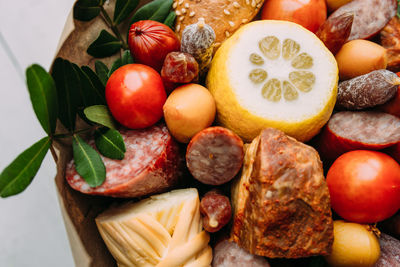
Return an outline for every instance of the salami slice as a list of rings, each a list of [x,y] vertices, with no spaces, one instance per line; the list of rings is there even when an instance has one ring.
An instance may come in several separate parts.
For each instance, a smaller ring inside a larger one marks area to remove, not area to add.
[[[125,156],[123,160],[115,160],[103,157],[102,158],[106,168],[106,178],[104,183],[100,186],[92,188],[86,183],[76,171],[73,160],[68,163],[66,170],[66,179],[72,188],[86,194],[99,195],[117,197],[137,197],[160,192],[165,191],[177,183],[178,178],[181,176],[181,169],[183,165],[183,158],[179,152],[179,148],[171,136],[167,128],[164,124],[159,124],[143,130],[121,130],[120,132],[123,137],[126,148]],[[94,141],[92,140],[88,143],[94,146]]]
[[[392,115],[381,112],[368,111],[362,112],[342,111],[335,114],[331,117],[318,139],[317,149],[320,153],[322,158],[327,159],[335,159],[345,152],[362,149],[375,150],[379,150],[393,145],[400,142],[400,119]]]
[[[229,240],[224,240],[217,244],[213,252],[214,256],[213,258],[212,267],[232,267],[236,266],[257,267],[268,267],[270,266],[267,260],[263,257],[251,254],[242,248],[238,246],[235,242],[227,241]]]
[[[353,23],[351,33],[348,40],[361,39],[366,39],[371,37],[376,34],[388,23],[391,18],[395,16],[397,7],[397,0],[354,0],[336,10],[336,11],[329,16],[328,21],[345,13],[349,12],[355,14]]]
[[[239,171],[242,165],[244,155],[243,146],[243,141],[233,132],[225,128],[216,126],[218,127],[210,127],[203,130],[196,134],[191,140],[187,148],[186,157],[186,163],[189,170],[193,177],[205,184],[216,185],[221,185],[231,180]]]

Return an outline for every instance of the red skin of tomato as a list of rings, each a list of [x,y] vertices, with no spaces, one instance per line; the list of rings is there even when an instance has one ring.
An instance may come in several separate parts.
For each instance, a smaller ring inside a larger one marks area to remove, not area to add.
[[[388,155],[377,151],[358,150],[344,153],[335,161],[329,170],[326,179],[330,194],[332,209],[339,215],[346,220],[358,223],[373,223],[384,220],[395,214],[400,207],[400,165]]]
[[[150,20],[142,20],[131,25],[128,36],[128,43],[131,53],[137,62],[151,67],[160,72],[164,62],[164,60],[168,53],[180,50],[180,41],[172,30],[166,25],[156,21]]]
[[[325,21],[327,17],[327,9],[325,0],[267,0],[263,6],[261,14],[261,18],[267,20],[284,20],[293,22],[301,25],[307,29],[315,33],[319,28]]]
[[[105,93],[108,106],[110,111],[115,119],[124,126],[133,129],[139,129],[146,128],[156,123],[163,115],[163,106],[166,100],[166,94],[161,77],[155,70],[145,65],[139,64],[128,64],[117,69],[110,77],[106,85]]]

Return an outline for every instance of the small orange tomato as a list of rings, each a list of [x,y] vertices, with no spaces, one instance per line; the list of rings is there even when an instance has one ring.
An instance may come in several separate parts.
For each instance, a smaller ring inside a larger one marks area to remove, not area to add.
[[[325,0],[267,0],[265,3],[261,13],[261,18],[267,20],[267,19],[274,20],[284,20],[294,22],[301,25],[311,31],[315,33],[318,29],[324,22],[327,16],[327,9]]]

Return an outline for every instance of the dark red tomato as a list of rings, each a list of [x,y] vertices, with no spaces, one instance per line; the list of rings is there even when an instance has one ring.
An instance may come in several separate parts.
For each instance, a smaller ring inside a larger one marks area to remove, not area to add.
[[[327,9],[325,0],[267,0],[264,5],[261,14],[261,19],[284,20],[294,22],[301,25],[311,31],[315,33],[324,22],[327,16]]]
[[[339,215],[346,220],[358,223],[372,223],[384,220],[395,214],[400,207],[400,165],[389,156],[380,152],[363,150],[356,150],[344,154],[335,161],[329,170],[326,179],[329,189],[332,208]]]
[[[169,52],[180,51],[180,41],[172,30],[166,25],[156,21],[148,20],[142,20],[131,25],[128,37],[128,42],[131,53],[137,62],[150,66],[160,72],[165,58]]]
[[[128,128],[135,129],[146,128],[156,123],[163,115],[163,106],[166,100],[166,94],[161,77],[155,70],[147,66],[140,64],[128,64],[117,69],[110,77],[106,85],[106,100],[109,108],[114,118],[120,123]]]

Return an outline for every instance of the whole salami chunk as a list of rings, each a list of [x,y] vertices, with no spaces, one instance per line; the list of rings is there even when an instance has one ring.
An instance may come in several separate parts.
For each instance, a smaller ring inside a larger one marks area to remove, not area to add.
[[[167,128],[164,124],[158,124],[149,128],[141,130],[121,130],[120,132],[124,140],[126,148],[125,156],[123,160],[115,160],[101,156],[106,168],[106,178],[104,183],[100,186],[92,188],[86,183],[76,171],[73,160],[68,163],[66,170],[66,177],[67,181],[72,188],[86,194],[119,197],[137,197],[160,192],[165,191],[175,185],[181,175],[181,171],[184,163],[183,158],[179,151],[179,148],[171,136]],[[93,140],[88,143],[94,146]]]
[[[330,119],[318,137],[316,146],[322,158],[334,160],[342,154],[354,150],[366,149],[369,150],[379,150],[393,145],[400,142],[400,119],[392,115],[381,112],[365,111],[361,112],[347,111],[343,111],[334,114]]]
[[[342,6],[333,13],[328,17],[328,21],[345,13],[349,12],[355,14],[353,23],[351,33],[348,40],[361,39],[368,39],[376,34],[388,23],[390,19],[396,15],[397,5],[397,0],[353,0],[347,4]]]
[[[203,225],[204,229],[208,232],[212,232],[213,233],[219,231],[223,227],[230,221],[231,217],[231,206],[229,198],[224,195],[216,190],[211,190],[205,194],[201,200],[200,205],[200,212],[202,216]]]
[[[191,140],[187,148],[186,157],[186,163],[189,170],[193,177],[205,184],[216,185],[221,185],[231,180],[239,171],[242,165],[244,155],[243,146],[243,141],[234,133],[230,130],[222,127],[210,127],[203,130],[196,134]]]
[[[246,151],[242,176],[232,184],[231,200],[234,208],[233,225],[231,233],[233,241],[250,253],[271,258],[296,258],[331,254],[333,239],[333,226],[328,186],[325,181],[321,162],[317,152],[313,148],[298,141],[273,128],[268,128],[261,131],[260,135],[254,139]]]
[[[352,110],[358,110],[372,107],[386,103],[389,100],[396,94],[398,85],[400,84],[400,78],[394,73],[390,71],[381,69],[373,71],[364,75],[359,76],[352,79],[341,82],[338,87],[338,92],[336,106],[338,108]]]
[[[263,257],[255,255],[249,253],[245,250],[237,245],[236,243],[226,240],[225,240],[218,243],[215,247],[213,251],[213,256],[212,267],[268,267],[270,266],[267,260]]]

